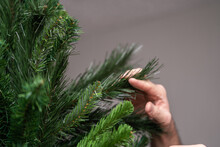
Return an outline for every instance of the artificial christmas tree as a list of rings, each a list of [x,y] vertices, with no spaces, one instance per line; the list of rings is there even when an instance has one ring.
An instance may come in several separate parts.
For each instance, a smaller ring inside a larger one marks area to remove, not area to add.
[[[86,72],[71,82],[65,78],[65,73],[68,63],[68,58],[74,50],[75,44],[79,38],[81,31],[77,20],[72,18],[67,14],[58,0],[0,0],[0,7],[0,81],[0,146],[77,146],[81,147],[92,146],[96,147],[109,146],[145,146],[148,142],[146,131],[150,132],[161,132],[160,128],[145,116],[141,114],[136,114],[132,104],[129,100],[135,98],[132,94],[137,92],[131,87],[126,79],[120,77],[127,70],[132,69],[127,64],[132,54],[140,46],[132,45],[120,46],[111,53],[102,64],[90,67]],[[147,79],[152,78],[154,73],[161,67],[158,64],[158,59],[153,59],[144,67],[142,71],[134,76],[136,79]],[[114,99],[122,102],[115,104]]]

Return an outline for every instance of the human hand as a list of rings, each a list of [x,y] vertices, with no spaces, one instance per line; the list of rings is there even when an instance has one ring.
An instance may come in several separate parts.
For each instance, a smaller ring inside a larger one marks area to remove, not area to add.
[[[194,145],[179,145],[180,143],[180,139],[176,130],[174,122],[171,115],[167,96],[165,88],[161,85],[159,84],[155,84],[148,80],[138,80],[134,78],[132,78],[135,74],[139,73],[143,69],[137,68],[139,69],[134,69],[130,71],[127,71],[123,76],[123,78],[129,78],[129,83],[135,88],[141,92],[143,94],[138,94],[136,95],[136,99],[132,101],[132,102],[134,106],[135,110],[141,110],[137,113],[146,113],[149,117],[160,125],[164,132],[164,133],[158,136],[154,136],[151,142],[151,146],[154,147],[159,147],[157,146],[164,147],[206,147],[202,144]]]
[[[165,88],[161,85],[155,84],[148,80],[138,80],[131,77],[138,73],[143,69],[137,68],[139,69],[134,69],[125,73],[125,78],[130,78],[129,83],[135,88],[141,92],[140,94],[136,94],[136,99],[132,100],[135,110],[141,110],[137,113],[146,113],[149,117],[151,119],[158,123],[165,132],[169,131],[172,119],[170,111]]]
[[[143,69],[137,68],[139,69],[134,69],[130,71],[128,71],[124,74],[123,78],[129,78],[128,82],[142,94],[136,94],[136,99],[132,100],[135,110],[141,110],[136,113],[144,113],[148,115],[148,117],[160,125],[164,132],[163,134],[159,135],[158,136],[153,134],[154,138],[153,136],[151,143],[152,147],[166,147],[172,145],[178,145],[180,144],[180,140],[177,132],[175,126],[174,122],[171,115],[169,105],[165,88],[161,85],[159,84],[155,84],[148,80],[138,80],[134,78],[132,78],[135,74],[139,73]]]

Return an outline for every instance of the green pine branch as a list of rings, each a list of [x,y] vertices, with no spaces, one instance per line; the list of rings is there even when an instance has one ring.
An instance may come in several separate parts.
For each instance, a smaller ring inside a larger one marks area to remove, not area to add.
[[[101,135],[107,131],[110,131],[114,126],[115,125],[124,117],[132,113],[134,109],[132,103],[128,101],[123,102],[125,103],[121,103],[116,106],[110,113],[106,118],[102,118],[96,126],[91,129],[88,135],[81,140],[77,146],[80,147],[88,146],[90,142],[90,141],[95,140]]]
[[[77,127],[81,121],[85,121],[87,117],[86,115],[90,113],[94,108],[96,106],[97,100],[99,100],[102,96],[102,88],[100,82],[97,82],[92,85],[89,85],[86,89],[82,91],[81,97],[78,101],[76,105],[72,111],[73,112],[71,112],[67,114],[62,122],[63,126],[66,127],[65,129],[69,127]]]
[[[124,123],[125,123],[133,127],[135,131],[136,131],[142,134],[142,135],[146,134],[146,132],[150,133],[151,134],[158,134],[163,132],[161,128],[160,128],[158,124],[155,123],[151,120],[144,114],[138,114],[136,112],[132,113],[132,114],[128,116],[123,118]]]
[[[144,135],[140,137],[137,137],[133,143],[128,146],[130,147],[146,147],[148,145],[149,141],[149,139]]]
[[[49,29],[45,37],[49,37],[43,41],[44,46],[45,50],[49,50],[48,54],[47,55],[47,61],[48,63],[46,67],[47,67],[46,76],[48,76],[50,82],[50,86],[52,93],[50,94],[51,96],[51,101],[52,99],[51,105],[56,107],[56,105],[61,102],[58,100],[59,94],[63,92],[65,87],[66,87],[65,72],[68,64],[68,58],[74,48],[69,44],[71,44],[75,43],[79,38],[79,34],[81,33],[80,29],[78,26],[78,21],[67,16],[66,12],[61,12],[58,18],[58,21],[57,19],[54,27],[52,24],[52,29]],[[61,101],[65,100],[67,99],[61,99],[63,100]],[[52,110],[53,112],[53,107]]]
[[[15,33],[16,27],[18,23],[19,19],[18,15],[23,13],[19,13],[21,8],[18,0],[1,0],[0,3],[0,14],[1,12],[0,21],[0,33],[1,39],[5,40],[8,44],[10,49],[12,49],[14,47],[13,45]]]
[[[47,140],[47,137],[48,139],[50,135],[61,135],[61,137],[63,137],[67,136],[73,132],[70,131],[77,127],[80,127],[82,122],[87,121],[88,121],[88,115],[96,106],[96,104],[101,97],[102,95],[101,89],[102,90],[100,82],[96,82],[92,85],[90,85],[85,89],[81,90],[78,94],[78,101],[76,105],[72,108],[71,112],[67,113],[64,118],[60,120],[58,119],[59,117],[58,116],[56,121],[53,122],[57,125],[52,124],[51,123],[52,127],[50,125],[46,127],[43,131],[48,133],[42,133],[44,134],[48,134],[45,136],[43,136],[43,140]]]
[[[49,99],[46,94],[46,84],[42,78],[38,77],[37,77],[30,83],[25,83],[23,87],[22,93],[18,95],[18,100],[16,104],[11,108],[10,131],[9,137],[11,142],[16,144],[19,143],[25,144],[27,142],[31,142],[29,143],[33,145],[37,142],[38,138],[38,134],[40,121],[42,113],[42,112],[48,104],[49,100]]]
[[[122,100],[125,98],[131,98],[133,97],[129,94],[135,93],[135,90],[129,84],[127,80],[128,79],[121,79],[121,75],[126,71],[120,73],[116,76],[113,74],[101,82],[102,83],[103,91],[103,96],[101,100],[102,103],[106,103],[110,106],[112,102],[109,102],[109,97],[116,99]],[[135,130],[139,131],[143,129],[142,131],[150,131],[150,133],[161,132],[159,127],[152,122],[146,117],[142,118],[143,116],[132,114],[130,117],[130,115],[127,117],[132,119],[128,121],[130,119],[124,119],[128,122],[125,123],[131,124],[134,126]],[[138,79],[147,79],[152,78],[154,73],[158,71],[161,67],[158,63],[158,59],[154,58],[156,59],[151,60],[147,65],[142,71],[142,72],[134,76]],[[87,131],[91,129],[91,125],[98,122],[95,120],[91,114],[91,119],[83,125],[87,126],[88,127],[83,127],[83,126],[78,130],[73,130],[81,133],[79,134],[86,134]],[[98,109],[101,111],[95,111],[95,117],[102,116],[106,114],[111,108],[106,105],[104,110]],[[76,134],[74,138],[73,144],[75,144],[76,140],[80,139],[81,137],[82,136]],[[135,124],[135,119],[137,120],[136,121],[141,123],[139,123]],[[149,74],[151,76],[145,76]]]
[[[134,129],[130,126],[126,124],[123,124],[119,126],[117,130],[115,129],[114,128],[113,132],[108,135],[105,135],[107,136],[102,138],[104,139],[100,139],[100,142],[97,141],[97,146],[103,147],[101,146],[110,147],[127,146],[131,143],[133,138],[134,138],[132,130]]]
[[[103,64],[93,65],[75,80],[70,85],[64,74],[68,64],[68,59],[74,49],[77,41],[81,32],[77,20],[72,18],[64,11],[62,6],[58,0],[1,0],[0,3],[0,96],[0,136],[0,146],[8,145],[11,146],[55,146],[76,145],[111,146],[118,146],[131,144],[132,137],[130,138],[132,127],[138,131],[142,129],[155,131],[156,129],[147,119],[143,119],[132,114],[133,110],[133,105],[129,102],[125,102],[117,106],[111,112],[112,102],[109,98],[123,100],[128,97],[131,98],[130,94],[135,92],[126,79],[120,78],[125,71],[131,69],[127,64],[132,54],[141,47],[132,43],[132,45],[120,46],[111,53],[106,59]],[[139,79],[147,79],[152,78],[159,69],[158,59],[155,58],[147,64],[143,71],[133,77]],[[139,127],[141,123],[148,125],[148,127]],[[131,118],[128,122],[124,117]],[[105,104],[105,109],[100,105]],[[140,119],[135,123],[135,119]],[[125,124],[124,123],[130,124],[131,127]]]
[[[126,94],[126,93],[130,94],[135,92],[133,87],[128,83],[128,79],[126,78],[122,78],[122,74],[123,75],[126,77],[131,71],[124,75],[125,71],[117,74],[112,74],[107,78],[102,81],[103,85],[103,95],[113,98],[116,97],[121,94]],[[163,65],[159,65],[158,58],[154,58],[144,67],[140,73],[138,73],[132,77],[141,80],[146,80],[151,79],[153,78],[155,73],[157,73],[162,66]],[[126,95],[122,97],[125,97],[129,95]]]
[[[89,140],[87,143],[88,146],[95,147],[112,147],[125,146],[129,146],[127,145],[131,144],[133,138],[134,138],[133,134],[132,129],[129,125],[123,124],[118,127],[118,129],[116,129],[114,128],[112,132],[110,131],[105,132],[101,135],[99,135],[99,137],[94,140]],[[78,146],[80,146],[79,144]]]
[[[5,58],[6,50],[7,46],[4,41],[0,40],[0,137],[1,135],[0,142],[0,146],[3,145],[7,144],[5,143],[8,135],[9,127],[8,129],[9,123],[9,118],[10,110],[10,106],[13,101],[13,92],[10,85],[10,80],[9,76],[6,72],[6,63],[7,63]]]
[[[119,46],[115,49],[114,49],[110,55],[106,57],[105,61],[101,64],[97,65],[91,65],[83,74],[78,76],[78,79],[75,80],[70,87],[69,91],[75,91],[85,87],[87,85],[96,81],[102,81],[114,73],[120,73],[129,69],[132,67],[127,65],[128,62],[131,58],[132,54],[141,48],[142,47],[136,44],[130,44],[132,45]]]

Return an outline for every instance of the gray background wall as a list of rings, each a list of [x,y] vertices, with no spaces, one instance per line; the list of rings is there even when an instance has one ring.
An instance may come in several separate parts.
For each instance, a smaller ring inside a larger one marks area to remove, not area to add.
[[[202,143],[210,147],[219,147],[220,117],[220,98],[219,94],[220,90],[220,57],[220,3],[216,0],[194,0],[190,1],[184,0],[138,0],[134,1],[128,0],[123,0],[119,1],[111,0],[106,1],[100,0],[62,0],[61,2],[69,13],[80,21],[80,25],[84,33],[77,45],[77,50],[80,50],[80,55],[73,56],[69,59],[70,63],[67,75],[72,78],[84,71],[89,65],[92,60],[98,62],[103,60],[107,52],[109,52],[120,43],[122,44],[136,42],[144,45],[142,50],[134,56],[134,61],[139,61],[141,68],[151,59],[156,56],[159,57],[161,63],[165,65],[159,75],[160,79],[153,82],[164,84],[167,90],[171,109],[181,137],[184,144],[191,144]]]

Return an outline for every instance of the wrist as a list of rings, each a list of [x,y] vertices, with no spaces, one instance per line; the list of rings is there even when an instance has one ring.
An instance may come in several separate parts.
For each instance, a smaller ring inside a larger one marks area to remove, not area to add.
[[[158,147],[156,146],[166,147],[172,145],[180,145],[181,143],[178,133],[176,129],[174,120],[172,118],[171,121],[165,128],[165,126],[161,129],[163,129],[163,133],[159,134],[153,134],[152,137],[152,141],[151,143],[152,147]]]
[[[173,119],[171,118],[170,122],[167,126],[162,128],[163,129],[163,133],[165,136],[165,134],[169,136],[173,136],[177,134],[175,123]]]

